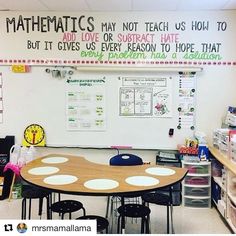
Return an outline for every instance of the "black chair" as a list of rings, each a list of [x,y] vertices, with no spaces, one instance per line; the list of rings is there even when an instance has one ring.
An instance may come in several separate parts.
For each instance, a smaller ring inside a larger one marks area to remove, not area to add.
[[[85,220],[96,220],[97,224],[97,233],[103,232],[105,229],[105,231],[108,235],[108,231],[109,223],[107,219],[101,216],[93,215],[87,215],[79,217],[76,219],[80,220],[78,219]]]
[[[118,154],[112,157],[109,162],[111,164],[109,165],[116,166],[130,166],[139,165],[143,165],[143,161],[142,158],[136,155],[128,153],[124,153],[122,154]]]
[[[116,210],[119,214],[118,219],[118,223],[117,232],[120,232],[120,221],[121,217],[125,217],[138,218],[142,218],[141,231],[143,231],[143,225],[145,225],[148,232],[149,232],[149,227],[147,227],[145,223],[149,222],[149,216],[150,212],[148,207],[144,207],[140,204],[139,203],[138,198],[142,195],[138,194],[125,194],[125,195],[113,197],[112,198],[111,211],[113,208],[113,202],[120,200],[121,202],[121,206]],[[113,156],[110,160],[110,165],[115,166],[126,166],[143,165],[143,161],[142,158],[136,155],[128,153],[124,153]],[[110,199],[108,199],[106,215],[107,217],[108,213]],[[143,209],[145,214],[144,214],[140,211],[140,206],[142,206],[142,211]],[[112,216],[112,227],[113,225],[113,214]],[[124,223],[123,221],[123,225],[124,227]]]
[[[47,213],[47,219],[51,219],[51,213],[50,209],[51,201],[51,192],[43,190],[39,188],[31,186],[27,186],[27,188],[22,190],[22,204],[21,219],[27,219],[27,200],[29,201],[28,214],[28,219],[31,219],[31,207],[32,199],[37,199],[39,200],[39,204],[38,215],[40,216],[40,220],[42,216],[43,202],[44,198],[46,198],[47,207],[46,205]]]
[[[149,203],[150,203],[167,207],[167,234],[169,234],[170,232],[170,217],[171,219],[171,233],[173,234],[174,234],[173,217],[173,211],[172,192],[172,187],[169,187],[169,195],[168,193],[166,194],[162,193],[157,190],[158,191],[149,192],[142,195],[142,197],[143,203],[149,205]]]
[[[118,154],[114,156],[110,159],[109,164],[113,166],[130,166],[139,165],[143,165],[143,160],[139,156],[132,154],[128,153],[124,153],[122,154]],[[110,212],[112,212],[113,208],[113,204],[114,202],[116,203],[122,198],[118,196],[111,196],[113,197],[108,197],[107,203],[106,218],[108,217],[108,213],[110,206],[110,201],[111,203],[111,208]],[[130,199],[131,198],[139,197],[141,195],[131,194],[125,196],[125,197]]]
[[[9,197],[11,189],[12,182],[13,180],[14,172],[10,169],[9,169],[4,172],[3,172],[1,176],[3,177],[2,194],[0,196],[0,200],[3,200]]]
[[[151,210],[150,211],[149,207],[139,204],[126,204],[119,207],[118,210],[119,215],[118,220],[117,233],[124,233],[120,231],[121,227],[121,217],[142,218],[141,219],[141,234],[146,233],[146,234],[149,233],[149,222]]]
[[[85,208],[84,208],[82,203],[78,201],[74,200],[64,200],[56,202],[51,205],[51,211],[54,212],[59,213],[61,217],[61,219],[64,219],[64,216],[67,212],[69,215],[69,219],[73,218],[72,217],[72,213],[78,211],[82,209],[83,210],[83,214],[85,217],[86,213]]]

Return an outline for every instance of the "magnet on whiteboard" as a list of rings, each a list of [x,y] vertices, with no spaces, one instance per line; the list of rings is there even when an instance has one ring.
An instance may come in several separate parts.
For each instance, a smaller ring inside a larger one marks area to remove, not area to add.
[[[174,132],[174,130],[175,129],[171,128],[169,130],[169,136],[173,136]]]

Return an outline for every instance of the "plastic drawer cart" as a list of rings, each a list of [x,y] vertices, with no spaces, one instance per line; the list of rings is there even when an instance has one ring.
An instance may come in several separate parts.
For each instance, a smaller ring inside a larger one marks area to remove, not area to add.
[[[204,208],[212,207],[211,206],[211,162],[206,161],[196,162],[190,162],[182,161],[182,166],[187,169],[188,169],[188,173],[182,183],[182,187],[183,205],[187,207]]]

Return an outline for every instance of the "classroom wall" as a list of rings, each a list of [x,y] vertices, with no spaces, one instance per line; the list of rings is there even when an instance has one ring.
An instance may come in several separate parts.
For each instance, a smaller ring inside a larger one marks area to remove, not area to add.
[[[198,130],[206,133],[209,143],[211,142],[211,136],[213,130],[220,127],[227,110],[228,105],[236,106],[236,95],[235,90],[236,82],[235,77],[236,73],[235,69],[223,68],[222,67],[218,70],[210,66],[205,66],[203,71],[197,75],[197,95],[196,118],[196,126]],[[90,160],[97,161],[103,163],[108,163],[109,158],[118,152],[115,150],[104,149],[106,150],[93,149],[67,148],[38,148],[38,155],[44,155],[50,153],[66,153],[84,156]],[[152,150],[140,151],[142,150],[123,150],[120,152],[126,152],[126,151],[141,155],[145,161],[154,163],[156,151]],[[22,137],[22,128],[20,132],[14,124],[15,117],[7,121],[11,123],[12,129],[10,133],[1,131],[1,136],[10,135],[17,135],[18,137]],[[4,80],[11,78],[9,68],[4,66]],[[21,92],[17,91],[17,85],[9,92],[12,96],[16,91],[19,96]],[[15,142],[21,143],[21,138],[17,138]],[[5,111],[5,115],[9,112],[7,108]],[[9,97],[4,92],[5,98]],[[15,104],[8,104],[14,107]],[[17,96],[15,96],[16,100]]]
[[[194,20],[214,22],[214,29],[206,30],[201,30],[193,32],[181,32],[182,35],[181,42],[186,43],[190,40],[193,41],[197,48],[200,49],[200,44],[205,41],[209,43],[221,43],[220,48],[213,52],[221,58],[208,61],[200,60],[190,60],[192,66],[199,66],[203,68],[203,71],[197,74],[197,92],[196,115],[196,130],[206,133],[209,143],[211,143],[211,136],[213,130],[220,127],[229,105],[236,106],[236,97],[235,88],[236,82],[235,78],[236,74],[236,70],[235,61],[236,61],[234,40],[236,35],[234,24],[236,16],[236,11],[229,11],[227,12],[212,12],[206,13],[202,12],[180,13],[158,13],[158,17],[165,19],[174,25],[179,17],[188,24]],[[40,34],[40,40],[48,40],[47,34],[34,33],[30,36],[26,33],[21,33],[11,34],[0,37],[0,47],[2,54],[0,59],[1,65],[0,70],[3,74],[3,80],[7,80],[12,75],[9,66],[14,62],[14,58],[18,59],[22,57],[21,52],[25,59],[29,59],[34,55],[35,59],[42,58],[48,61],[49,65],[56,65],[53,59],[51,63],[49,58],[64,58],[68,60],[77,58],[76,54],[66,51],[63,52],[30,50],[26,48],[26,41],[27,37],[34,41]],[[113,153],[117,152],[114,150],[81,149],[77,148],[71,149],[58,149],[38,148],[39,155],[51,152],[65,152],[88,156],[88,158],[96,159],[105,163]],[[155,151],[150,151],[132,150],[133,153],[137,153],[143,156],[146,161],[155,161]],[[115,21],[125,21],[130,18],[126,13],[122,14],[111,13],[110,16],[114,15]],[[170,56],[176,51],[172,48],[165,61],[163,59],[164,65],[173,66],[169,61],[174,59]],[[216,30],[217,22],[227,22],[227,30]],[[13,130],[9,134],[6,128],[4,131],[0,131],[1,136],[10,135],[14,135]],[[19,37],[19,42],[25,42],[17,44],[10,44],[17,34]],[[51,41],[58,40],[58,36],[50,32]],[[104,20],[104,15],[95,15],[99,22]],[[137,15],[142,14],[141,21],[145,21],[147,14],[143,13],[137,13]],[[181,62],[184,62],[183,53],[179,53]],[[7,13],[1,13],[0,18],[5,19]],[[36,61],[31,61],[32,66],[38,66]],[[9,92],[14,96],[14,90],[18,88],[16,87]],[[10,108],[4,107],[4,114]],[[154,14],[151,14],[151,20],[155,19]],[[16,142],[20,142],[19,134]],[[4,29],[5,27],[2,20],[1,22]],[[140,66],[137,61],[135,66]],[[4,125],[0,123],[0,129]],[[15,117],[10,121],[14,122]],[[184,65],[178,63],[177,66]],[[8,93],[9,91],[3,91],[4,93]],[[3,122],[9,122],[7,119]],[[60,13],[55,14],[60,15]]]
[[[117,150],[111,149],[91,149],[71,148],[53,148],[37,147],[36,150],[37,156],[41,156],[49,154],[71,154],[73,155],[85,157],[87,160],[102,164],[109,164],[109,159],[113,156],[117,154],[118,154]],[[136,150],[132,149],[134,150],[120,150],[119,153],[132,153],[138,155],[142,157],[143,161],[148,163],[155,164],[156,158],[156,150]]]
[[[212,141],[212,133],[214,129],[220,128],[224,120],[227,110],[228,106],[236,106],[236,95],[235,90],[236,82],[235,78],[236,74],[236,67],[230,68],[218,66],[216,67],[205,67],[197,85],[197,93],[198,91],[197,100],[196,125],[199,130],[206,133],[209,143],[213,142]]]

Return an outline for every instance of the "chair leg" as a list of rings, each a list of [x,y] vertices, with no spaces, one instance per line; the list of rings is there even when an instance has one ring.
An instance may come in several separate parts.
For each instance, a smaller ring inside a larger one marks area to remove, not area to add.
[[[51,204],[52,198],[51,193],[46,197],[47,205],[47,219],[52,219]]]
[[[21,215],[21,219],[26,219],[26,200],[24,197],[22,200],[22,208]]]
[[[145,217],[142,217],[141,220],[141,234],[144,234],[145,228],[145,222],[146,224],[145,219]]]
[[[150,214],[148,217],[148,232],[150,235],[152,231],[151,230],[151,225]]]
[[[150,219],[149,214],[146,219],[146,232],[144,233],[149,234],[150,232],[150,228],[149,227],[150,223]]]
[[[111,200],[110,205],[110,213],[109,218],[111,222],[110,231],[110,233],[113,233],[113,227],[114,217],[113,213],[114,215],[114,210],[113,206],[114,202],[114,197],[111,197],[110,202]]]
[[[169,205],[167,205],[167,234],[171,233],[169,231]]]
[[[107,202],[106,211],[105,218],[108,218],[108,214],[110,206],[110,196],[107,197]]]
[[[120,232],[120,225],[121,221],[120,223],[121,217],[122,216],[118,216],[117,229],[117,234],[121,233]]]
[[[173,218],[173,195],[172,194],[173,186],[170,186],[169,190],[170,202],[170,210],[171,224],[171,233],[174,234],[175,232],[174,233]]]
[[[42,216],[43,202],[43,198],[39,198],[39,204],[38,215],[40,216],[40,220]]]
[[[121,233],[124,234],[125,234],[125,216],[121,216]],[[121,206],[124,206],[125,204],[125,200],[123,196],[121,198]]]
[[[171,233],[174,234],[175,234],[174,228],[173,215],[173,206],[171,203],[170,208],[170,216],[171,220],[170,218],[171,222]]]
[[[83,216],[87,215],[86,214],[86,211],[84,207],[82,207],[83,212]]]
[[[149,234],[150,230],[149,232],[149,222],[150,224],[149,216],[145,217],[142,217],[141,220],[141,234],[145,234],[143,233],[148,234]]]
[[[62,194],[58,193],[58,200],[60,203],[61,199],[61,195]],[[60,212],[59,215],[60,216],[62,217]],[[63,217],[64,217],[64,216],[63,215]]]
[[[30,221],[31,217],[31,199],[29,199],[29,207],[28,218]]]

